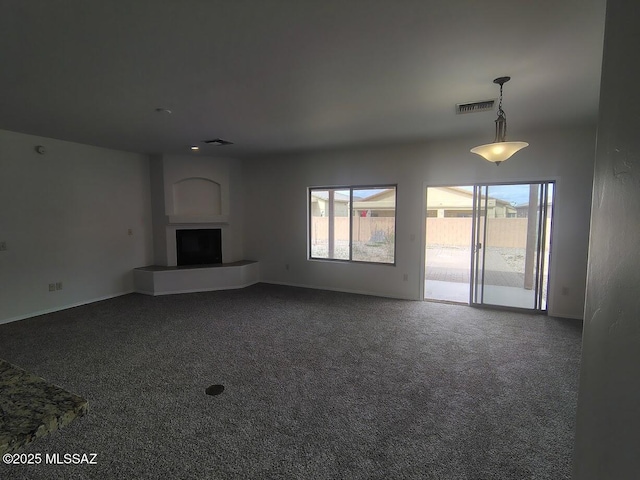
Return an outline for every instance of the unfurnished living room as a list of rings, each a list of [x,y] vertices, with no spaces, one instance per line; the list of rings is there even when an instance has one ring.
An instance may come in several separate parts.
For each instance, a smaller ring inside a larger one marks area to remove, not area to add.
[[[246,479],[534,479],[621,480],[637,478],[640,467],[640,269],[639,82],[637,5],[632,0],[488,1],[380,0],[181,0],[4,0],[0,5],[0,469],[1,479]]]

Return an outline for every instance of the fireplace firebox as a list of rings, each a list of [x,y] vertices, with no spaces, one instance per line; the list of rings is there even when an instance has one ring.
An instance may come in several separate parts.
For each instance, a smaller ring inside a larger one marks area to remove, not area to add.
[[[222,260],[221,229],[180,229],[176,230],[177,266],[199,265],[221,264]]]

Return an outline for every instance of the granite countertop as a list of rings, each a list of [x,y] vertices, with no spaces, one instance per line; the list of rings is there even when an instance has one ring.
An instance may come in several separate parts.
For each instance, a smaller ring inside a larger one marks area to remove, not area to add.
[[[0,358],[0,455],[16,451],[35,440],[69,424],[77,418],[86,414],[88,407],[88,401],[82,398],[46,381],[41,378],[5,361]]]

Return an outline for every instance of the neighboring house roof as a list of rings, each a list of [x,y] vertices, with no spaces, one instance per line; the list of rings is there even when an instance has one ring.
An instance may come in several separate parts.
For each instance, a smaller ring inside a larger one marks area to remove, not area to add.
[[[357,209],[380,210],[391,209],[395,208],[395,189],[385,189],[364,198],[353,196],[353,208]],[[472,203],[473,193],[468,190],[456,187],[428,187],[431,189],[435,189],[443,191],[447,191],[455,195],[466,197]],[[313,190],[310,196],[326,201],[328,200],[328,191],[324,190]],[[349,196],[335,191],[334,197],[335,201],[341,203],[346,203],[350,201]],[[494,200],[498,204],[514,208],[510,202],[490,196],[488,198]],[[521,204],[516,208],[520,208],[529,204]],[[484,194],[481,198],[485,198]]]
[[[327,191],[320,191],[312,190],[311,196],[327,201],[329,196]],[[349,195],[345,195],[338,192],[335,192],[334,196],[334,200],[338,202],[350,202],[350,199]]]
[[[428,187],[431,188],[436,188],[442,190],[449,190],[457,193],[461,193],[467,196],[472,199],[473,195],[473,192],[468,190],[456,187]],[[493,197],[489,195],[488,198],[492,199],[501,204],[506,205],[513,207],[513,205],[508,201]],[[481,195],[482,199],[486,197],[485,195]]]
[[[462,188],[456,187],[429,187],[429,189],[438,190],[450,193],[458,196],[462,196],[468,198],[470,203],[474,202],[473,201],[473,192]],[[488,198],[492,200],[495,200],[496,204],[507,206],[513,208],[513,205],[508,201],[493,197],[489,195]],[[482,198],[486,198],[485,194],[481,194]],[[428,205],[428,207],[434,208],[434,205]]]
[[[521,203],[516,205],[515,208],[518,209],[522,209],[530,207],[528,202],[525,203]],[[552,199],[549,199],[548,204],[548,206],[551,206],[553,204]]]
[[[368,210],[394,210],[396,205],[395,198],[395,189],[385,189],[381,191],[364,198],[359,201],[354,201],[353,206],[355,209]]]
[[[385,197],[389,195],[391,193],[395,192],[395,189],[383,189],[383,190],[368,196],[361,199],[363,201],[373,201],[377,199],[380,199],[380,197]]]

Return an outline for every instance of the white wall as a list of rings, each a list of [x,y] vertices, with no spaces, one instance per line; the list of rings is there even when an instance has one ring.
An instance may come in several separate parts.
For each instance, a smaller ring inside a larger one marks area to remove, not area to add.
[[[34,315],[133,291],[132,268],[152,264],[151,213],[149,183],[149,163],[146,156],[0,130],[0,241],[6,241],[8,249],[0,252],[0,323]],[[48,292],[48,283],[63,282],[63,290]],[[40,155],[33,150],[36,145],[46,146],[46,154]]]
[[[595,169],[592,223],[578,407],[576,437],[574,478],[578,480],[614,479],[618,480],[635,479],[640,477],[640,172],[640,92],[640,64],[635,60],[640,39],[640,27],[638,23],[638,3],[634,0],[608,0],[596,162]]]
[[[217,208],[221,213],[229,215],[230,174],[233,167],[240,162],[231,159],[203,156],[197,153],[190,155],[163,155],[163,165],[165,192],[165,208],[168,214],[178,214],[178,208],[176,204],[175,189],[176,184],[187,179],[194,179],[201,178],[215,181],[221,189],[221,194],[217,205],[200,205],[201,210],[193,213],[206,212]]]
[[[302,154],[291,154],[245,161],[245,251],[247,258],[260,260],[261,281],[358,292],[419,300],[423,265],[424,185],[457,185],[478,182],[557,180],[556,213],[549,304],[552,315],[581,318],[583,313],[593,163],[595,146],[595,127],[586,127],[553,132],[531,132],[518,134],[532,145],[498,167],[468,152],[469,148],[488,140],[482,137],[399,146],[339,150]],[[310,186],[386,184],[398,184],[397,201],[397,266],[340,263],[307,260],[307,212],[306,189]],[[568,295],[561,295],[562,287],[567,287]],[[405,273],[409,280],[402,281]]]
[[[480,138],[374,148],[346,149],[240,161],[223,158],[180,156],[157,157],[150,161],[144,156],[2,131],[0,141],[0,241],[6,241],[10,249],[0,253],[0,321],[22,317],[132,291],[131,268],[166,261],[165,175],[183,164],[193,177],[209,169],[225,172],[229,180],[228,198],[229,220],[223,227],[223,253],[225,262],[247,259],[260,260],[261,281],[300,285],[419,300],[423,267],[423,210],[425,185],[467,184],[479,181],[557,180],[556,217],[551,277],[550,312],[555,315],[581,318],[583,309],[595,129],[586,127],[555,132],[530,132],[518,135],[532,144],[498,168],[467,152],[470,147],[487,140]],[[344,264],[307,260],[307,186],[381,184],[398,183],[397,224],[397,266]],[[47,284],[58,281],[64,282],[64,290],[49,294]],[[153,194],[154,232],[165,232],[165,237],[151,234],[151,199]],[[33,146],[41,144],[48,147],[47,155],[37,155]],[[564,286],[570,294],[559,294]],[[135,235],[126,235],[130,227]]]

